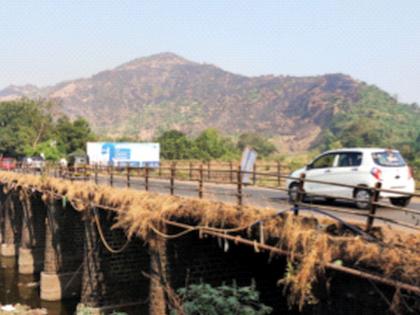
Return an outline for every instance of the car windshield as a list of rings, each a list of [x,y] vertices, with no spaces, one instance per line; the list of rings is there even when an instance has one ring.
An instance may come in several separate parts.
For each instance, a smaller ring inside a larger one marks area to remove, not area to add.
[[[380,152],[376,152],[372,153],[372,157],[375,163],[376,164],[380,166],[391,167],[398,167],[405,166],[405,162],[404,160],[398,151],[382,151]]]

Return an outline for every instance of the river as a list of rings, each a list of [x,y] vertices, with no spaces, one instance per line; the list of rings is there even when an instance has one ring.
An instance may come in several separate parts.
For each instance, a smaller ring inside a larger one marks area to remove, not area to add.
[[[39,289],[39,275],[22,275],[18,273],[16,258],[0,257],[0,304],[14,304],[18,303],[27,305],[33,308],[43,308],[47,309],[49,315],[73,315],[75,311],[78,301],[77,299],[55,302],[48,302],[40,300]]]

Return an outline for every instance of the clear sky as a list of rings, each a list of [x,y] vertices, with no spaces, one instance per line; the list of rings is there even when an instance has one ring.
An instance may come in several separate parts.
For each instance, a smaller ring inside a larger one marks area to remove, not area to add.
[[[420,103],[420,1],[355,0],[329,1],[261,1],[209,1],[199,0],[191,1],[39,1],[0,0],[0,89],[10,84],[21,84],[30,83],[42,86],[66,80],[89,76],[99,71],[112,68],[131,59],[166,51],[173,52],[193,61],[211,63],[233,72],[248,75],[274,74],[279,75],[312,75],[341,72],[360,80],[375,84],[393,94],[397,94],[402,101]]]

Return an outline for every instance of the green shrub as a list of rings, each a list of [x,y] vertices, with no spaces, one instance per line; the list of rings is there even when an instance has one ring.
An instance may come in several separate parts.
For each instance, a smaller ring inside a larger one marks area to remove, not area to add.
[[[251,315],[263,315],[272,313],[272,309],[260,302],[259,292],[256,290],[254,282],[250,286],[238,287],[235,282],[231,286],[223,284],[222,286],[214,287],[207,283],[192,284],[184,288],[178,289],[177,293],[182,303],[182,308],[186,315],[228,315],[232,314]],[[172,309],[170,315],[177,315],[176,310]]]

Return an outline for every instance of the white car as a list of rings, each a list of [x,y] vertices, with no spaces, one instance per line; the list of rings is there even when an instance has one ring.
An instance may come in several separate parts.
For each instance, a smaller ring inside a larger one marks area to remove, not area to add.
[[[356,205],[362,209],[368,207],[371,194],[369,188],[373,188],[378,181],[382,184],[382,189],[387,189],[411,194],[415,192],[415,182],[411,168],[407,165],[399,152],[395,150],[376,148],[351,148],[347,149],[338,149],[325,152],[316,158],[308,165],[293,172],[290,176],[294,178],[298,178],[304,173],[306,179],[357,186],[366,188],[357,188],[343,187],[318,183],[304,182],[304,193],[324,195],[329,197],[326,199],[352,198],[356,199]],[[391,203],[396,206],[406,207],[410,203],[411,196],[407,195],[387,192],[380,192],[380,198],[389,198]],[[289,196],[291,200],[296,200],[298,189],[298,180],[294,179],[288,179],[287,184],[289,192]]]

